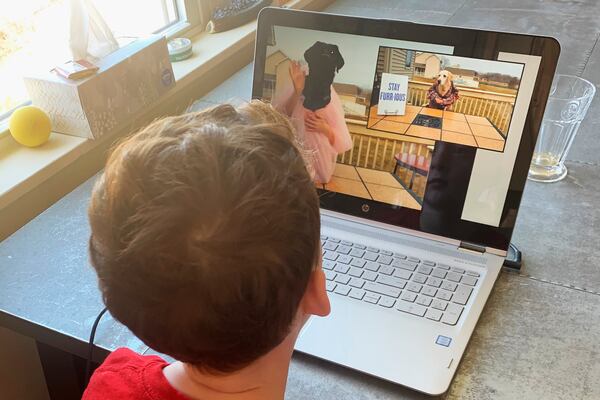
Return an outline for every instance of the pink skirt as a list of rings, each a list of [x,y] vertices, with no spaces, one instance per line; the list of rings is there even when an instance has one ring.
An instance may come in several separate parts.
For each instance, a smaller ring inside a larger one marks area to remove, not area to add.
[[[291,113],[290,118],[295,128],[299,141],[303,144],[304,148],[308,153],[311,163],[313,178],[317,183],[329,183],[333,174],[338,154],[348,151],[352,148],[352,140],[345,121],[344,112],[340,99],[335,90],[331,86],[331,100],[328,105],[314,112],[326,120],[334,134],[334,145],[331,144],[326,134],[322,132],[307,130],[304,122],[306,113],[313,112],[303,107],[304,96],[300,96]],[[280,110],[279,104],[286,104],[281,98],[273,105]]]

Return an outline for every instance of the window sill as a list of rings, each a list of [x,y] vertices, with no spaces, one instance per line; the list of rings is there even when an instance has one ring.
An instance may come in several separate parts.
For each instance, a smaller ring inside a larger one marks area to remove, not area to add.
[[[177,84],[174,88],[150,107],[134,116],[130,124],[118,128],[115,133],[96,140],[90,140],[53,132],[49,141],[38,148],[28,148],[18,145],[7,131],[7,126],[0,123],[0,219],[4,219],[5,214],[17,212],[22,215],[17,222],[17,226],[0,226],[0,241],[58,199],[41,198],[38,202],[47,202],[31,210],[14,209],[15,202],[36,189],[43,183],[61,173],[68,174],[67,168],[91,153],[105,152],[115,140],[135,130],[162,115],[183,111],[190,102],[189,99],[199,98],[236,71],[231,71],[231,65],[239,65],[238,69],[251,60],[256,26],[255,21],[232,30],[216,34],[201,33],[192,37],[194,55],[190,58],[173,64],[173,68]],[[287,3],[286,7],[296,9],[322,9],[334,0],[292,0]],[[102,166],[103,158],[95,154],[89,159],[102,160],[100,164],[90,167],[90,176]],[[73,186],[60,189],[63,195],[74,188]]]

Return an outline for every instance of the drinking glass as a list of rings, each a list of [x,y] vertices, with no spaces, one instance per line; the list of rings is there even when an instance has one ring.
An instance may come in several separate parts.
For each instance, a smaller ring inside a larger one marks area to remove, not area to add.
[[[565,178],[567,171],[564,161],[582,120],[583,120],[594,96],[596,89],[592,83],[579,77],[559,74],[554,78],[541,127],[534,152],[527,179],[540,182],[555,182]]]

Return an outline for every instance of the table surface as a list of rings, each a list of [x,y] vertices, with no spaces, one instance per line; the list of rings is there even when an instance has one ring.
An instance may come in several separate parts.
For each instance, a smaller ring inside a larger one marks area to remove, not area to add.
[[[399,141],[404,136],[408,136],[460,144],[490,150],[503,152],[506,140],[499,131],[487,118],[455,112],[419,106],[407,105],[404,115],[378,115],[377,105],[370,107],[367,125],[370,129],[398,134]],[[438,128],[424,126],[414,121],[419,116],[430,117],[440,120],[440,127]]]
[[[477,326],[449,391],[442,397],[449,399],[599,399],[600,395],[600,242],[598,234],[600,226],[600,139],[600,101],[596,98],[569,155],[567,179],[554,185],[528,182],[513,240],[524,252],[524,269],[520,273],[502,272]],[[94,274],[87,261],[87,240],[89,233],[86,210],[93,180],[89,180],[0,244],[0,324],[77,354],[85,355],[85,344],[93,321],[102,306]],[[558,72],[580,75],[597,84],[600,80],[600,46],[594,46],[600,34],[597,18],[600,8],[598,2],[577,2],[524,0],[495,3],[490,0],[443,2],[435,0],[410,0],[399,2],[392,0],[348,0],[335,2],[328,11],[349,14],[403,19],[426,23],[456,25],[554,35],[561,39],[563,52]],[[427,397],[405,388],[303,355],[295,355],[291,366],[287,395],[288,399],[418,399]],[[250,97],[251,69],[249,65],[195,104],[194,108],[202,108],[234,98]],[[139,352],[152,352],[122,326],[106,317],[99,326],[96,342],[105,349],[127,346]]]

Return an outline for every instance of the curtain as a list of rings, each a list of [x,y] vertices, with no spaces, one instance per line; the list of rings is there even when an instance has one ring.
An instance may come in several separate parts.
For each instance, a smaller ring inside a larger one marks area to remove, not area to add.
[[[91,0],[70,0],[70,26],[69,43],[73,60],[85,59],[90,60],[98,59],[120,48],[111,30]]]

